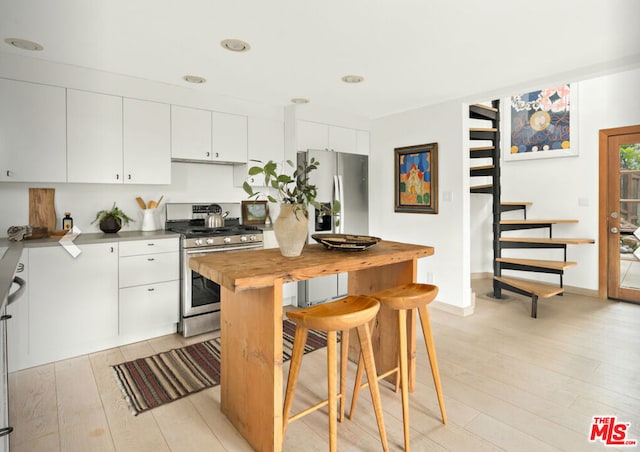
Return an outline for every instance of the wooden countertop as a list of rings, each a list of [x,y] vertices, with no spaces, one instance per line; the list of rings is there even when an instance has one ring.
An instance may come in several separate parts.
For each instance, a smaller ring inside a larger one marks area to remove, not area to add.
[[[306,245],[299,257],[283,257],[278,248],[259,250],[212,253],[190,258],[189,265],[191,269],[232,291],[252,289],[271,286],[275,279],[281,279],[285,282],[305,280],[321,276],[365,269],[434,255],[434,248],[429,246],[408,244],[388,241],[382,241],[365,251],[350,251],[328,250],[319,244]]]

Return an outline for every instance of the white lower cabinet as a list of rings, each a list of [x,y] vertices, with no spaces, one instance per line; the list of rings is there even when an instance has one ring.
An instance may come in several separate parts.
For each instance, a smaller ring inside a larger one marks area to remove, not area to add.
[[[120,243],[119,274],[119,337],[127,342],[141,340],[176,331],[179,318],[179,243],[177,238],[151,240],[139,240]]]
[[[118,242],[110,242],[88,245],[80,245],[81,253],[75,258],[60,246],[52,246],[29,249],[29,352],[29,364],[35,365],[67,358],[95,351],[108,346],[116,340],[118,332]]]
[[[82,252],[75,258],[59,245],[24,248],[21,261],[25,270],[21,275],[27,282],[27,289],[7,311],[13,316],[8,322],[9,370],[15,371],[110,348],[175,332],[179,318],[179,243],[177,237],[154,240],[141,240],[78,245]]]
[[[179,292],[179,280],[170,281],[120,289],[119,298],[119,334],[127,336],[143,336],[150,331],[167,326],[173,325],[173,331],[179,319],[179,304],[177,299]]]

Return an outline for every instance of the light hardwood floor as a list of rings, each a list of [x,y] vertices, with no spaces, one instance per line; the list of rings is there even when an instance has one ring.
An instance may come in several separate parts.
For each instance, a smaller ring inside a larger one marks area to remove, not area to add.
[[[593,415],[612,415],[632,425],[628,437],[640,440],[640,305],[606,301],[568,294],[539,302],[538,319],[529,318],[530,303],[525,297],[509,294],[509,301],[485,298],[490,283],[486,279],[472,282],[477,295],[476,313],[465,319],[431,308],[432,323],[449,424],[442,425],[423,343],[418,344],[417,390],[410,396],[412,449],[418,451],[552,451],[616,450],[588,440]],[[185,339],[175,334],[10,374],[10,414],[15,431],[11,434],[12,451],[244,451],[250,448],[219,411],[219,386],[136,416],[131,415],[112,374],[110,365],[198,341],[204,337]],[[338,425],[338,448],[342,451],[372,451],[381,449],[368,391],[362,391],[355,419]],[[328,451],[327,415],[321,410],[289,425],[284,442],[285,451]],[[324,397],[326,382],[326,352],[319,349],[304,358],[293,412]],[[390,450],[403,450],[401,397],[385,385],[381,392]],[[356,369],[352,364],[349,373],[351,382]]]

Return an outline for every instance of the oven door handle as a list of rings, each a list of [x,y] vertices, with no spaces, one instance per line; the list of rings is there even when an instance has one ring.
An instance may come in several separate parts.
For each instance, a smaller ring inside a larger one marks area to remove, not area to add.
[[[220,252],[238,250],[263,249],[263,245],[261,243],[260,245],[252,246],[242,245],[236,246],[232,246],[221,248],[206,249],[202,249],[184,250],[184,253],[189,256],[197,255],[201,255],[208,254],[214,252]]]
[[[10,294],[7,299],[7,306],[11,305],[13,303],[19,298],[26,287],[26,283],[22,278],[15,276],[13,280],[13,283],[17,284],[19,287],[16,291]]]

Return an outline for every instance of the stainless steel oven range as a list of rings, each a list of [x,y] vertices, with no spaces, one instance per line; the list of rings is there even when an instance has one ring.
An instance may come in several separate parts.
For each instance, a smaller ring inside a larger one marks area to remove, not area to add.
[[[263,238],[262,231],[256,227],[240,225],[238,217],[226,216],[223,227],[207,228],[205,220],[209,213],[224,211],[234,214],[234,210],[239,211],[239,207],[234,204],[206,203],[195,204],[179,203],[167,203],[166,208],[166,220],[165,229],[181,234],[180,258],[181,274],[181,315],[178,329],[183,336],[188,337],[220,329],[220,286],[189,269],[189,258],[215,252],[224,252],[234,250],[249,250],[263,247]]]

